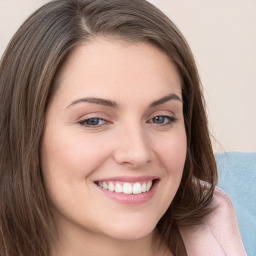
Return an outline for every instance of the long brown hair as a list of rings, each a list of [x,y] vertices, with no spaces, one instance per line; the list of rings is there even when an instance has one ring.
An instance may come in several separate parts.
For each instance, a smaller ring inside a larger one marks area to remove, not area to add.
[[[173,23],[159,10],[145,0],[54,0],[43,6],[28,18],[16,33],[9,44],[1,60],[0,73],[0,202],[0,256],[48,256],[50,245],[54,238],[55,231],[53,219],[47,199],[40,168],[40,142],[44,126],[44,120],[48,102],[54,90],[55,77],[70,52],[81,43],[87,42],[98,36],[109,37],[131,42],[147,42],[154,45],[166,53],[177,69],[182,82],[183,109],[187,139],[187,155],[182,180],[175,198],[167,211],[158,223],[157,228],[163,240],[175,255],[186,255],[186,251],[178,229],[178,225],[196,225],[211,209],[210,204],[217,179],[216,166],[209,135],[203,97],[196,65],[189,47],[182,35]]]

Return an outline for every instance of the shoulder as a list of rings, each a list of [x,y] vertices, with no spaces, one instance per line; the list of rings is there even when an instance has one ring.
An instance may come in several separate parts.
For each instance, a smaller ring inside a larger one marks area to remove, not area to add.
[[[212,204],[213,204],[214,209],[209,215],[204,218],[203,223],[207,226],[227,255],[246,255],[241,238],[234,208],[230,199],[220,188],[216,187],[215,190]]]
[[[214,194],[212,203],[213,211],[209,215],[205,216],[201,223],[199,225],[191,227],[184,227],[180,228],[181,234],[183,239],[189,256],[193,256],[194,255],[198,256],[205,255],[211,256],[216,255],[224,255],[241,256],[246,255],[241,238],[235,213],[232,203],[228,196],[220,189],[216,187]]]
[[[217,206],[216,209],[218,211],[225,210],[223,209],[228,210],[232,212],[234,212],[234,209],[231,201],[227,194],[222,190],[218,187],[215,187],[213,199],[213,204]]]

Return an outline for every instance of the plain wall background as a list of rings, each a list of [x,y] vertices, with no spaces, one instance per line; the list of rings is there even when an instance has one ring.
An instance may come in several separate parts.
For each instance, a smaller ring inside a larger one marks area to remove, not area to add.
[[[213,141],[215,151],[240,151],[249,152],[256,151],[256,74],[255,70],[256,64],[256,0],[217,0],[213,1],[207,0],[149,0],[153,3],[168,15],[181,31],[190,45],[195,57],[198,67],[204,89],[211,132],[218,142]],[[47,2],[47,0],[0,0],[0,54],[1,56],[9,40],[24,20],[29,15],[38,7]]]

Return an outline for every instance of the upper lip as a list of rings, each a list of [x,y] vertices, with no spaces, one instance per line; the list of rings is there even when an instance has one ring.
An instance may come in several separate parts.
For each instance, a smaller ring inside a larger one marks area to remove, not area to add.
[[[129,182],[131,183],[138,182],[153,180],[159,179],[159,177],[155,176],[145,175],[147,176],[119,176],[111,177],[95,180],[95,182],[112,181]]]

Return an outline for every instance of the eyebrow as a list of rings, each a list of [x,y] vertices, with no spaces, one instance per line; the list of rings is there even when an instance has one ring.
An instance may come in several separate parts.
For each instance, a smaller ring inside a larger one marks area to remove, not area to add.
[[[74,101],[69,105],[66,107],[68,108],[74,105],[82,102],[86,102],[90,103],[97,104],[110,107],[117,108],[118,106],[118,104],[114,101],[100,98],[90,97],[84,97],[86,98],[81,98]],[[149,107],[154,107],[165,103],[171,100],[176,100],[182,102],[183,102],[181,98],[177,95],[173,93],[156,100],[149,105]]]
[[[70,107],[78,103],[85,102],[96,104],[102,105],[110,107],[115,107],[115,108],[117,107],[117,103],[113,101],[105,99],[99,98],[90,97],[86,97],[84,98],[83,98],[76,100],[72,102],[71,103],[71,104],[67,106]]]
[[[182,103],[183,103],[182,99],[177,95],[173,93],[171,94],[170,94],[162,98],[155,101],[150,104],[150,107],[153,107],[163,104],[168,101],[172,100],[176,100],[181,102]]]

